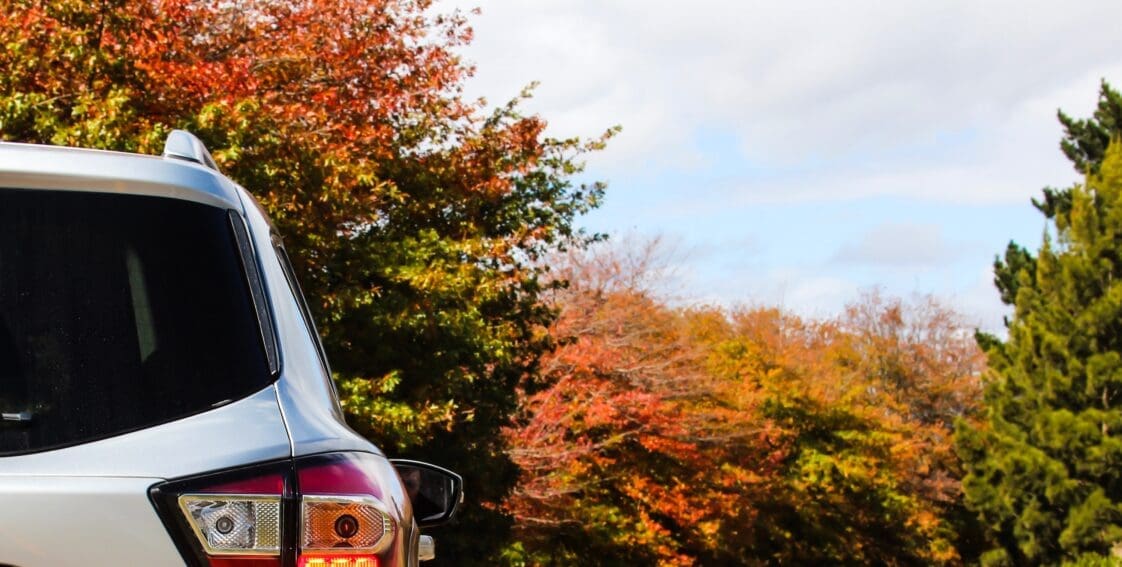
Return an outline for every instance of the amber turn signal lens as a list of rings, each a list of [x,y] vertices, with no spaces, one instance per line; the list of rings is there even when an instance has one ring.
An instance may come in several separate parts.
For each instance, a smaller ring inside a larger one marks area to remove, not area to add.
[[[338,495],[326,496],[305,495],[302,500],[303,512],[302,525],[303,533],[301,548],[313,552],[325,550],[336,552],[377,552],[384,548],[392,538],[394,523],[380,501],[371,497]]]

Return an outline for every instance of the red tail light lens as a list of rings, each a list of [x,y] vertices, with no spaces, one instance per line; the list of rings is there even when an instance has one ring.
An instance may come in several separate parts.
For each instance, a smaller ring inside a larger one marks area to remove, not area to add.
[[[375,567],[390,563],[387,558],[400,555],[400,538],[397,519],[401,517],[402,494],[392,466],[383,457],[360,453],[334,453],[240,469],[159,484],[151,488],[151,498],[187,563],[203,567]]]
[[[379,567],[380,563],[376,557],[367,556],[337,555],[328,556],[302,555],[298,564],[301,567]]]

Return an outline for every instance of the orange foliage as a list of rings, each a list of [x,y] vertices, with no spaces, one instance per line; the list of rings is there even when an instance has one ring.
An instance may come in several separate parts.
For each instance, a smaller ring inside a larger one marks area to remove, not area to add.
[[[950,445],[953,421],[978,411],[981,356],[957,316],[929,299],[909,304],[870,293],[835,320],[807,321],[775,309],[674,308],[653,294],[649,280],[657,262],[657,246],[631,252],[570,256],[560,271],[572,284],[554,299],[562,314],[552,331],[568,341],[547,359],[544,369],[556,381],[547,389],[526,397],[524,423],[507,431],[516,461],[525,473],[509,505],[524,543],[522,560],[531,564],[632,562],[668,565],[791,562],[958,562],[963,558],[948,522],[961,507],[960,468]]]

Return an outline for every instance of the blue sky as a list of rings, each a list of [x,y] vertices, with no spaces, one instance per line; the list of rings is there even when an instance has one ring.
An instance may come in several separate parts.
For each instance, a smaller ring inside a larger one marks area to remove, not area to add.
[[[1121,2],[1101,0],[1074,3],[946,0],[935,2],[806,2],[607,0],[457,0],[437,5],[437,9],[480,7],[482,14],[471,17],[476,41],[463,54],[478,67],[466,93],[500,103],[534,80],[541,83],[527,109],[548,119],[553,135],[593,135],[616,123],[625,129],[606,151],[589,159],[588,176],[611,184],[604,206],[581,221],[589,229],[617,235],[660,236],[674,245],[672,294],[685,301],[778,305],[809,315],[833,315],[863,290],[877,285],[893,295],[933,293],[964,313],[971,323],[997,331],[1004,311],[992,286],[991,261],[1010,239],[1037,245],[1045,224],[1028,201],[1047,185],[1068,185],[1078,178],[1058,150],[1057,107],[1080,117],[1092,112],[1100,77],[1122,86]]]

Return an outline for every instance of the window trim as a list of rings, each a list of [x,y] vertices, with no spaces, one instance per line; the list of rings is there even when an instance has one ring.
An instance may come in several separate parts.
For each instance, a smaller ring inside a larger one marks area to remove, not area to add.
[[[228,213],[231,229],[234,235],[247,286],[251,296],[270,375],[275,378],[279,375],[281,368],[279,353],[279,345],[274,318],[264,286],[264,281],[257,262],[257,256],[254,252],[245,220],[235,209],[229,209]]]

